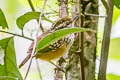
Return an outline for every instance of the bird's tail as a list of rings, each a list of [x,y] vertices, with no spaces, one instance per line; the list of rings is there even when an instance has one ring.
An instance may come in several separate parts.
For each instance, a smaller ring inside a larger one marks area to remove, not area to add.
[[[31,57],[31,53],[30,52],[24,60],[23,60],[19,66],[20,69],[30,58]]]

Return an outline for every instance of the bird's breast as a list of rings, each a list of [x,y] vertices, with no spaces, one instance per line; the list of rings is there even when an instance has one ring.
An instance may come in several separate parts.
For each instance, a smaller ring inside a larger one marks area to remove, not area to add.
[[[48,61],[56,59],[60,57],[66,52],[66,47],[64,43],[62,46],[55,50],[46,52],[45,53],[41,52],[37,53],[37,55],[35,57],[40,59]]]

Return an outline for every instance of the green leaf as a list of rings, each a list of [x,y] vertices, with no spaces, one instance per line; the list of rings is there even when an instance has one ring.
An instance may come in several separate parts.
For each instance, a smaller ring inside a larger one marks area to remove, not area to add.
[[[10,39],[11,38],[7,38],[0,40],[0,45],[4,50],[7,46],[8,42]]]
[[[30,12],[26,13],[18,18],[16,24],[17,22],[18,27],[22,30],[23,30],[25,24],[29,21],[33,19],[39,19],[40,13],[41,12]],[[42,19],[47,21],[52,22],[52,21],[47,18],[46,18],[43,14]]]
[[[2,11],[0,7],[0,27],[1,25],[3,29],[8,28],[8,25],[5,17],[3,12]]]
[[[50,34],[49,34],[39,41],[36,48],[36,52],[37,52],[42,49],[49,45],[57,40],[61,39],[61,38],[73,33],[81,32],[86,31],[90,31],[95,32],[93,30],[82,28],[67,28],[69,29],[64,29],[58,30]]]
[[[120,0],[112,0],[113,4],[118,8],[120,9]]]
[[[114,14],[112,18],[112,24],[114,24],[116,22],[120,15],[120,9],[119,9],[116,7],[114,7],[113,14]]]
[[[18,78],[16,78],[8,76],[0,76],[0,80],[18,80]]]
[[[19,80],[22,80],[22,77],[17,67],[16,60],[15,50],[14,45],[14,41],[13,37],[9,37],[11,38],[5,38],[7,39],[0,40],[0,45],[2,49],[3,47],[4,51],[4,55],[5,53],[4,58],[4,64],[2,65],[0,65],[0,76],[8,76],[12,77],[19,78]]]

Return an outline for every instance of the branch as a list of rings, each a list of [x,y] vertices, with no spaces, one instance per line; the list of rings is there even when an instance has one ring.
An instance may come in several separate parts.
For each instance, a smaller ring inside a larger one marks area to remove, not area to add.
[[[32,0],[28,0],[28,2],[33,12],[34,11],[35,11],[34,7],[31,1]],[[43,33],[44,31],[44,29],[42,25],[40,23],[40,28]],[[36,21],[39,23],[39,20]]]
[[[103,15],[103,16],[98,14],[94,14],[88,13],[85,12],[85,16],[89,16],[98,17],[104,18],[107,17]]]
[[[101,0],[101,1],[106,9],[106,13],[110,12],[109,11],[109,7],[106,1],[107,0]]]
[[[36,58],[36,63],[39,76],[40,80],[42,80],[42,76],[40,70],[39,64],[37,59]]]
[[[0,31],[1,32],[9,34],[20,37],[33,41],[33,39],[27,37],[17,34],[5,31],[1,30]]]
[[[32,0],[28,0],[28,2],[33,12],[34,10],[35,12],[35,9],[31,1]]]
[[[64,18],[68,16],[68,13],[67,10],[68,12],[67,7],[67,1],[69,0],[58,0],[59,5],[58,3],[59,7],[59,18]],[[63,72],[59,71],[61,70],[56,70],[55,73],[54,80],[63,80]],[[61,58],[57,61],[57,65],[61,67],[63,69],[65,65],[65,63],[60,61],[62,60],[61,59],[63,58],[63,60],[65,56],[63,57]],[[67,80],[67,77],[65,77],[66,79]],[[66,75],[66,72],[65,73]]]
[[[29,72],[32,61],[33,57],[32,57],[35,53],[35,49],[37,44],[37,40],[38,34],[40,30],[40,25],[42,21],[42,17],[43,13],[46,3],[47,0],[44,0],[43,6],[41,11],[39,19],[39,23],[37,31],[34,42],[33,48],[30,60],[30,64],[29,64],[27,72],[25,76],[24,80],[26,80],[27,76]]]
[[[83,32],[80,33],[79,31],[78,36],[79,37],[79,45],[78,46],[79,46],[78,52],[79,52],[79,55],[80,55],[81,73],[82,74],[82,80],[85,80],[85,70],[84,70],[84,35]],[[79,0],[79,13],[80,13],[80,18],[79,18],[79,27],[81,28],[83,25],[84,24],[84,16],[82,15],[84,13],[84,10],[82,10],[83,8],[81,7],[81,4],[83,4],[83,1],[82,0]],[[81,9],[82,8],[82,9]]]
[[[57,68],[64,73],[66,72],[61,68],[55,64],[51,61],[48,61]]]
[[[111,29],[112,21],[113,9],[113,5],[111,0],[107,0],[108,4],[110,8],[108,14],[107,12],[107,16],[105,20],[104,34],[102,45],[101,53],[101,57],[100,61],[101,59],[100,64],[98,77],[98,80],[106,80],[106,71],[108,56],[109,47],[110,41],[110,37]]]

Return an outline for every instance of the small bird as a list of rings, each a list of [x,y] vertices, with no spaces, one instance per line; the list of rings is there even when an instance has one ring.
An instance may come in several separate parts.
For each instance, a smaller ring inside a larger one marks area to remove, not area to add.
[[[68,51],[72,44],[74,40],[74,34],[70,34],[72,35],[69,35],[65,37],[63,37],[63,38],[52,43],[48,46],[39,51],[38,52],[38,53],[34,56],[37,60],[38,58],[46,61],[50,61],[56,59],[60,57],[65,53]],[[55,23],[53,23],[50,29],[45,32],[42,33],[37,39],[37,43],[43,38],[47,35],[57,30],[64,29],[64,28],[68,28],[72,27],[71,23],[79,16],[77,16],[72,19],[67,17],[65,18],[61,18],[55,21]],[[34,41],[33,41],[30,46],[27,53],[28,53],[28,55],[22,62],[19,66],[20,69],[27,61],[28,61],[31,56],[32,51],[33,49]]]

